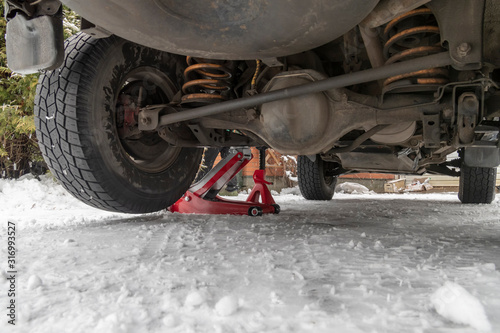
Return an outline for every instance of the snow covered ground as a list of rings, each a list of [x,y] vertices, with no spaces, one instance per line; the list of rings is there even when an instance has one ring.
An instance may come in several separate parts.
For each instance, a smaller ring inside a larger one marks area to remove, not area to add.
[[[16,331],[7,323],[9,274],[0,275],[0,332],[220,332],[500,332],[500,203],[498,199],[491,205],[461,205],[455,194],[337,194],[332,202],[306,202],[295,189],[290,189],[275,198],[282,208],[281,214],[260,217],[234,216],[182,215],[165,212],[138,216],[107,213],[88,207],[74,199],[47,176],[41,182],[31,179],[15,181],[0,180],[0,269],[8,271],[6,237],[8,221],[16,223],[17,237]]]

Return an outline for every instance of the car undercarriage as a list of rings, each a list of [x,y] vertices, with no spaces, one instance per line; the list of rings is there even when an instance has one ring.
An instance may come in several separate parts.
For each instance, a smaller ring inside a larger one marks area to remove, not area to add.
[[[336,176],[357,171],[411,174],[433,173],[460,176],[459,199],[465,203],[489,203],[494,199],[496,168],[500,163],[499,137],[500,121],[500,4],[493,0],[468,1],[464,0],[274,1],[125,0],[117,2],[98,0],[7,0],[7,54],[10,68],[22,74],[42,71],[35,106],[37,133],[42,152],[52,172],[73,195],[97,208],[134,213],[156,211],[172,204],[185,192],[195,177],[204,147],[270,147],[281,153],[299,155],[299,184],[306,199],[331,200]],[[82,16],[81,32],[63,43],[61,1]],[[446,157],[457,151],[461,158],[449,161]]]

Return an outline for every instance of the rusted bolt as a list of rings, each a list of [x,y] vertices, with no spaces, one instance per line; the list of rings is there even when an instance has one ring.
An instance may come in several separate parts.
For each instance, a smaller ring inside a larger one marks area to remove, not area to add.
[[[142,119],[141,117],[141,122],[143,125],[147,125],[151,124],[151,118],[147,117],[143,117]]]
[[[253,120],[257,118],[258,116],[258,114],[256,110],[254,109],[251,109],[247,110],[247,116],[248,120]]]
[[[452,118],[454,114],[454,110],[450,107],[445,107],[447,108],[444,108],[442,112],[444,120],[445,119],[450,119]]]
[[[460,57],[464,57],[468,55],[470,53],[471,49],[471,45],[469,43],[463,42],[465,43],[461,43],[457,48],[457,53]]]
[[[474,96],[465,96],[462,101],[462,103],[464,110],[470,111],[474,111],[478,110],[479,106],[479,103],[476,97]]]

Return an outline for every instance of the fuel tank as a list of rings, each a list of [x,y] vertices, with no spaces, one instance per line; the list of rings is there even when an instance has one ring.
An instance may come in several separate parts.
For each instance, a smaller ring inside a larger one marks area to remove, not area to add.
[[[215,59],[229,59],[238,60],[271,58],[298,53],[324,44],[335,39],[354,27],[370,13],[379,0],[63,0],[61,1],[87,20],[121,37],[146,46],[178,54]]]

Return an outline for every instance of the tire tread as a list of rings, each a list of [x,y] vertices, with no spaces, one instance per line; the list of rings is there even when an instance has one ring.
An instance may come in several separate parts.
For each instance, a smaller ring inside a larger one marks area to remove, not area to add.
[[[61,68],[43,73],[40,77],[35,96],[35,111],[36,133],[41,151],[50,169],[65,189],[78,199],[96,208],[117,212],[132,213],[152,212],[162,209],[160,200],[144,200],[137,202],[131,199],[125,205],[121,203],[108,191],[113,188],[113,183],[107,183],[107,174],[96,167],[98,163],[97,157],[87,148],[92,146],[89,140],[90,126],[85,114],[93,110],[87,110],[87,102],[92,93],[91,79],[106,52],[119,38],[114,36],[106,39],[95,39],[81,32],[67,40],[65,44],[66,57]],[[179,188],[177,193],[179,198],[185,189]]]
[[[324,162],[317,156],[315,163],[306,156],[299,155],[297,162],[297,171],[299,188],[303,197],[308,200],[331,200],[333,196],[336,181],[333,182],[333,186],[326,185],[324,179],[323,170],[319,164]]]
[[[474,167],[469,167],[462,164],[459,188],[459,198],[462,203],[483,204],[489,204],[494,200],[495,196],[496,168]]]

